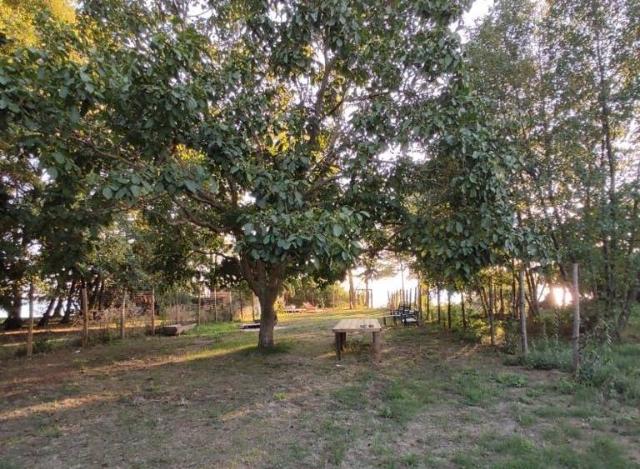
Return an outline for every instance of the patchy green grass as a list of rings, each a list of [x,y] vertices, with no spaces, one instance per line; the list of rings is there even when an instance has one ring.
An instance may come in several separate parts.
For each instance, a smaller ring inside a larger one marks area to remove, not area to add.
[[[280,318],[276,349],[269,354],[256,349],[257,332],[243,332],[233,323],[203,324],[181,337],[138,337],[104,342],[77,353],[70,347],[55,347],[32,358],[6,358],[0,371],[0,437],[4,443],[0,467],[86,466],[133,467],[195,467],[370,467],[386,468],[441,467],[568,468],[637,467],[640,458],[640,413],[634,397],[640,352],[636,342],[612,347],[610,366],[615,371],[604,373],[601,385],[575,380],[565,372],[530,366],[505,366],[501,355],[476,341],[445,332],[434,322],[420,328],[400,327],[385,329],[382,358],[376,363],[370,359],[370,337],[350,337],[343,361],[336,363],[331,328],[341,318],[357,315],[378,316],[382,311],[333,311],[325,313],[288,314]]]

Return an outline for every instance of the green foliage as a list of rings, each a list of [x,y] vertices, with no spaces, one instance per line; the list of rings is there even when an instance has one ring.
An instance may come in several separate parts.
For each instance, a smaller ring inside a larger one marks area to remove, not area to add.
[[[487,376],[475,370],[465,370],[457,376],[455,380],[455,386],[454,391],[458,393],[462,397],[465,404],[471,406],[481,406],[486,405],[488,401],[494,397],[494,388],[489,381]]]
[[[187,1],[178,9],[172,1],[146,3],[111,0],[81,3],[73,26],[42,15],[33,22],[44,40],[35,47],[18,49],[0,57],[0,128],[8,136],[2,155],[29,155],[45,181],[48,231],[41,237],[47,274],[72,271],[71,277],[85,279],[96,270],[118,285],[136,289],[158,280],[170,285],[207,272],[210,283],[247,283],[260,299],[267,315],[287,279],[309,276],[322,285],[340,280],[362,251],[362,239],[400,220],[420,255],[446,257],[446,269],[467,272],[471,266],[485,265],[494,245],[504,245],[504,234],[488,234],[508,227],[503,174],[511,164],[498,151],[462,75],[459,38],[450,27],[461,15],[464,2],[355,1],[265,3],[237,1],[219,3],[200,14],[192,15]],[[437,194],[438,204],[421,203],[416,211],[411,197],[430,202],[430,193],[400,191],[406,158],[389,167],[384,161],[389,151],[410,145],[436,156],[417,168],[421,179],[436,174],[449,188]],[[127,231],[127,220],[115,220],[115,212],[133,213],[142,208],[148,228],[138,218],[134,228],[143,232],[128,248],[114,231]],[[105,259],[96,252],[106,231],[116,235]],[[220,255],[224,260],[219,267],[204,257],[187,261],[195,252]],[[458,205],[454,218],[440,209]],[[174,227],[183,221],[199,228]],[[472,233],[472,225],[482,226],[481,233]],[[71,280],[60,277],[57,289]]]
[[[599,319],[609,321],[612,332],[619,333],[627,323],[640,269],[638,250],[640,224],[638,215],[639,173],[634,156],[638,151],[638,141],[625,138],[634,127],[634,111],[640,101],[636,80],[629,78],[637,75],[640,64],[635,53],[639,17],[636,3],[623,0],[584,2],[577,0],[554,2],[546,6],[530,0],[499,0],[485,19],[470,30],[471,39],[465,47],[471,69],[470,80],[481,95],[491,122],[498,122],[503,144],[512,147],[520,163],[512,188],[517,227],[516,258],[526,263],[542,264],[548,280],[570,281],[571,262],[580,263],[580,291],[601,301],[603,307],[597,312]]]
[[[431,401],[432,398],[428,389],[425,389],[424,383],[419,381],[405,381],[393,381],[387,384],[381,396],[382,404],[379,410],[381,417],[392,419],[397,422],[403,424],[409,421],[422,408]]]
[[[565,371],[570,371],[572,366],[572,354],[571,347],[567,344],[563,342],[559,343],[546,340],[531,343],[529,353],[524,361],[525,365],[535,369],[544,369],[542,370],[559,369]]]

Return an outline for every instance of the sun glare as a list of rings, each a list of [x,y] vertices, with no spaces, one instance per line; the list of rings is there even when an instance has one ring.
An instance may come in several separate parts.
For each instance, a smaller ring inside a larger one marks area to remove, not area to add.
[[[572,303],[572,297],[571,292],[568,288],[560,286],[551,287],[551,292],[552,298],[554,305],[559,306],[566,306]]]

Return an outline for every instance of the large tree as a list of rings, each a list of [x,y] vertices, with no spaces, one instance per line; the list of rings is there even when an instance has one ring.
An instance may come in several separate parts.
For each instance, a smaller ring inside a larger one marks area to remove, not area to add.
[[[97,162],[87,182],[90,195],[112,201],[134,201],[167,196],[173,204],[166,223],[189,222],[217,234],[228,245],[219,249],[227,271],[235,271],[258,296],[261,306],[260,347],[273,347],[274,302],[287,278],[306,274],[330,281],[354,263],[362,235],[410,223],[410,239],[420,242],[420,252],[445,253],[454,270],[469,268],[452,249],[461,242],[444,247],[431,241],[453,232],[462,241],[472,237],[465,259],[488,255],[487,226],[477,236],[470,225],[486,218],[504,224],[504,203],[494,211],[487,205],[504,199],[501,158],[496,155],[487,131],[478,127],[479,115],[461,69],[459,38],[451,27],[460,17],[465,1],[361,1],[297,2],[231,1],[211,3],[204,9],[188,2],[158,1],[151,4],[113,0],[84,2],[75,29],[43,24],[48,34],[48,48],[17,52],[2,79],[11,86],[1,96],[8,110],[4,117],[13,131],[30,125],[42,163],[54,168],[54,178],[89,161]],[[405,205],[402,176],[405,167],[412,167],[406,182],[422,188],[408,205],[429,203],[428,191],[434,177],[450,188],[438,194],[438,208],[447,206],[446,196],[461,208],[460,215],[449,221],[441,210],[412,210],[407,218],[394,212]],[[397,164],[397,155],[416,150],[429,152],[428,164],[416,166]],[[422,220],[437,220],[438,230]]]

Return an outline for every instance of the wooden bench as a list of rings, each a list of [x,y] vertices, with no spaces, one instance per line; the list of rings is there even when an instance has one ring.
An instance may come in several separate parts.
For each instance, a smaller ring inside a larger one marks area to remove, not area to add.
[[[342,357],[342,352],[346,345],[346,339],[347,333],[372,333],[372,354],[376,359],[379,355],[381,347],[381,334],[382,328],[377,319],[367,318],[355,318],[353,319],[344,319],[338,322],[332,329],[335,335],[336,356],[339,361]]]

